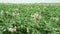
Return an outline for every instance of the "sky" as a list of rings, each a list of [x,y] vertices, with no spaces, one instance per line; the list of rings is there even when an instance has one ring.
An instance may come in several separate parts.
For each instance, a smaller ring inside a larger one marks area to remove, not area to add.
[[[60,0],[0,0],[0,3],[60,3]]]

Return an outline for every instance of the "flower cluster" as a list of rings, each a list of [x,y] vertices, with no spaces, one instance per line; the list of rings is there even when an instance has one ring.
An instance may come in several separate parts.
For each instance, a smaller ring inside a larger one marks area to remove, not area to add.
[[[43,17],[37,13],[34,14],[30,16],[33,17],[35,19],[41,19]]]
[[[12,27],[7,30],[11,32],[16,32],[16,27]]]
[[[16,12],[13,12],[12,15],[14,16],[18,16],[20,14]]]
[[[58,21],[60,19],[58,17],[54,17],[53,20]]]

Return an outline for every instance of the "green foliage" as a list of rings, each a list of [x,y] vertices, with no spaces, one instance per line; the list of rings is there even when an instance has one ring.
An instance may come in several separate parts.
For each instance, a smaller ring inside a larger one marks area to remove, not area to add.
[[[16,5],[18,4],[14,5],[16,4],[0,4],[0,34],[60,34],[60,6],[48,5],[47,7],[46,5],[34,4],[28,5],[30,4],[22,4]],[[42,16],[40,20],[39,18],[37,19],[33,19],[35,18],[30,16],[35,14],[33,13],[37,13]],[[11,32],[7,30],[10,28],[12,27],[16,27],[16,31],[15,32]]]

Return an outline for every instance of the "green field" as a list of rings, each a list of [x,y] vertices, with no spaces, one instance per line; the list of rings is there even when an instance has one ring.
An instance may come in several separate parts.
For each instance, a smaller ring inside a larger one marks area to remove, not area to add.
[[[49,4],[45,5],[39,4],[0,4],[0,34],[60,34],[60,5],[53,5]]]

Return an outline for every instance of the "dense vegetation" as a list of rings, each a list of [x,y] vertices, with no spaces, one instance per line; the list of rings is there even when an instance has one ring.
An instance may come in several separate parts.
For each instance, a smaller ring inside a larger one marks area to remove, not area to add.
[[[0,4],[0,34],[60,34],[60,5],[55,6],[53,5],[47,4],[47,5],[33,4],[28,5],[30,4]]]

